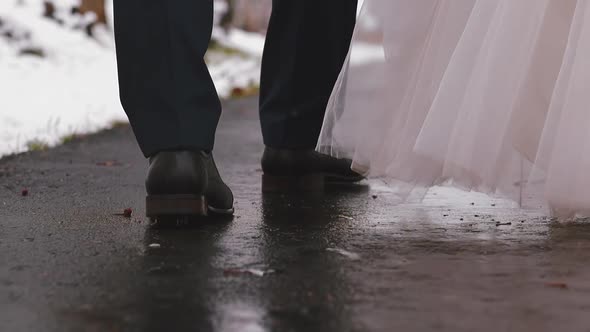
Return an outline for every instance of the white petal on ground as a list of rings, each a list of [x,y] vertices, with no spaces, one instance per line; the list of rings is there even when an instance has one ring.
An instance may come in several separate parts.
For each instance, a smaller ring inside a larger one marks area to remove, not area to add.
[[[342,249],[338,248],[326,248],[327,251],[336,253],[345,257],[352,260],[360,260],[361,258],[361,256],[359,254]]]

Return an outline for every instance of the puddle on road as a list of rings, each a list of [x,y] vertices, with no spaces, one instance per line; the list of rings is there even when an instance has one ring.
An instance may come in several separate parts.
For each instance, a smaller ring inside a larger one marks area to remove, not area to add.
[[[214,320],[215,330],[219,331],[236,332],[265,332],[269,330],[263,326],[263,322],[266,312],[262,309],[252,304],[240,303],[235,303],[231,304],[223,304],[218,307],[218,312]]]

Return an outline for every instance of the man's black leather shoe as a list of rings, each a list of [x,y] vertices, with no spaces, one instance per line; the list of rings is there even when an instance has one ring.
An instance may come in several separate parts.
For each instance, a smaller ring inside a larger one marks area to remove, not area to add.
[[[279,191],[292,189],[301,190],[314,190],[323,188],[324,184],[337,183],[353,183],[361,181],[365,178],[351,169],[352,161],[348,159],[340,159],[319,153],[313,150],[299,150],[277,149],[266,147],[262,159],[262,169],[264,173],[263,182],[263,191]]]
[[[233,206],[233,194],[221,178],[211,154],[197,151],[171,151],[169,152],[160,152],[149,159],[150,164],[146,181],[147,196],[146,201],[146,213],[149,218],[156,219],[160,217],[175,216],[206,216],[210,214],[232,215],[234,211]]]

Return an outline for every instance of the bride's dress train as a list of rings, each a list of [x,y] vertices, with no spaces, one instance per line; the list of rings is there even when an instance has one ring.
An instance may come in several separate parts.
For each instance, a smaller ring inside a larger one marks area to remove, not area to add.
[[[383,60],[370,65],[371,75],[363,75],[363,70],[345,70],[340,76],[330,102],[318,148],[335,155],[352,157],[355,170],[374,176],[387,178],[404,199],[434,185],[451,184],[462,188],[507,196],[526,206],[548,206],[558,216],[590,215],[590,0],[365,0],[352,49],[364,42],[363,27],[372,27],[373,35],[377,34],[383,47]]]

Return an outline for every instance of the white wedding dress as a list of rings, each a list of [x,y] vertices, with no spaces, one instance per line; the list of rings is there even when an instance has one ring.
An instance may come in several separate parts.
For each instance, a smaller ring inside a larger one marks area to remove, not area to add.
[[[370,176],[386,178],[404,200],[435,185],[447,185],[510,197],[525,206],[547,206],[559,217],[590,216],[590,0],[365,0],[352,48],[364,46],[367,39],[378,39],[383,48],[383,59],[364,68],[354,68],[342,71],[330,101],[318,148],[322,152],[353,158],[354,169]]]

